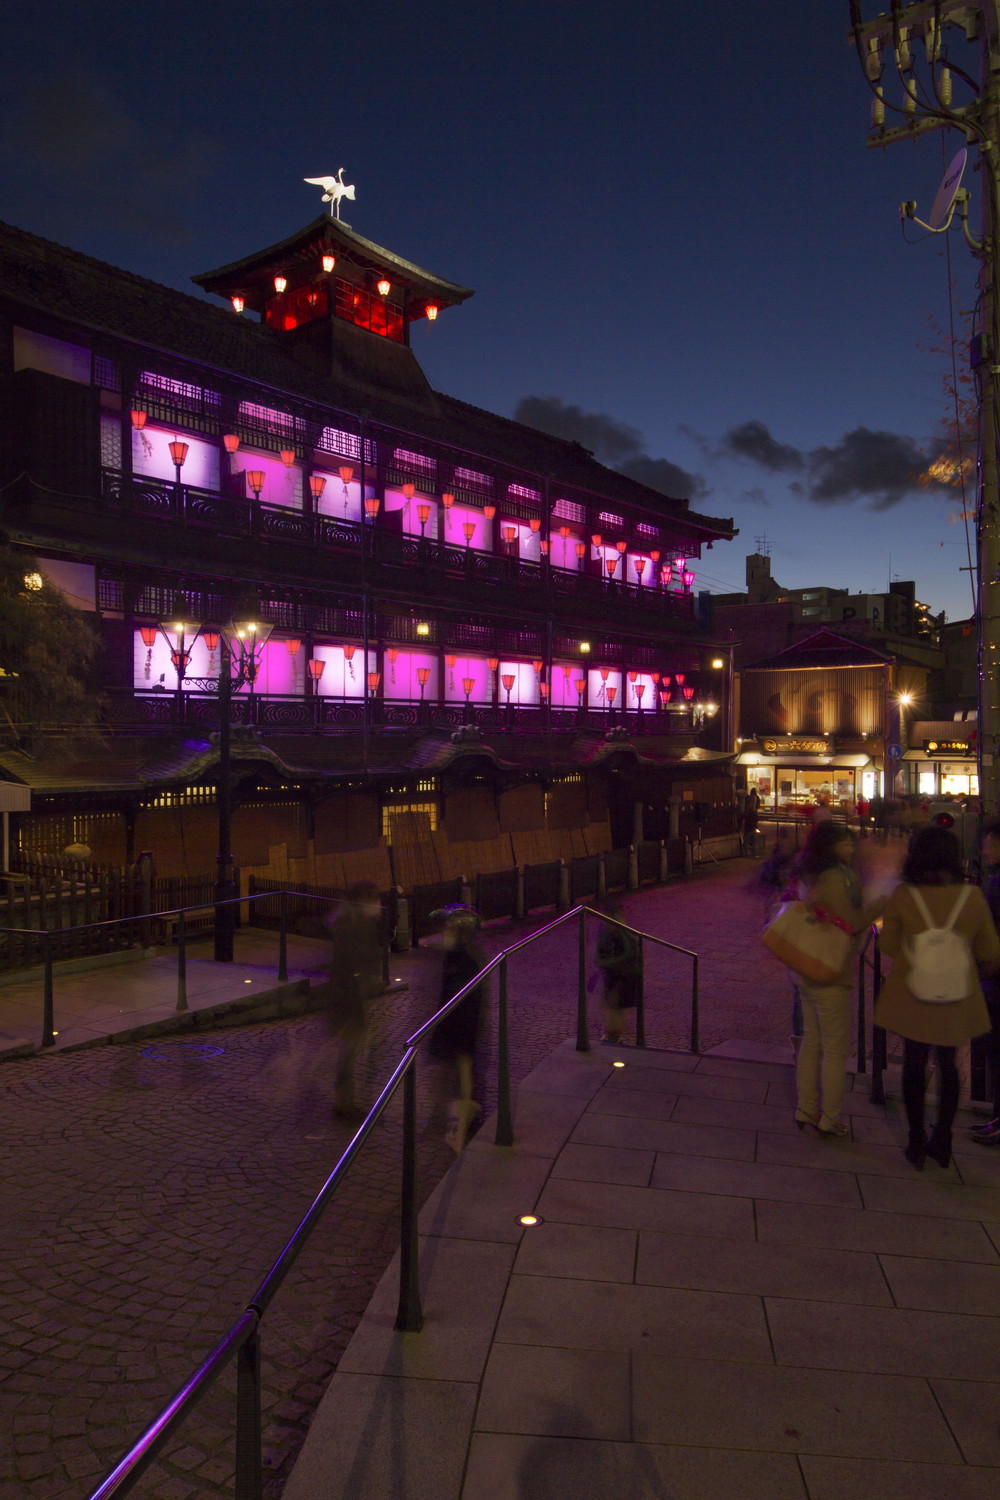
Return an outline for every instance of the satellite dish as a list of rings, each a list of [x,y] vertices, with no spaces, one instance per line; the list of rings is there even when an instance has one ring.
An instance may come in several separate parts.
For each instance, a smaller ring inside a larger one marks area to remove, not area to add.
[[[935,231],[940,229],[950,212],[961,183],[968,155],[967,149],[963,147],[956,154],[946,170],[937,192],[928,221],[928,227]]]

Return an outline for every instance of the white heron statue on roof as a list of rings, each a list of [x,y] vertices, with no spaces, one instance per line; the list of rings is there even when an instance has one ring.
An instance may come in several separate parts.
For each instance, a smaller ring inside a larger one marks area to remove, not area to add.
[[[322,201],[330,204],[330,214],[340,220],[340,205],[343,198],[355,200],[355,185],[346,185],[343,181],[344,167],[339,167],[337,176],[324,176],[303,180],[308,184],[323,187]]]

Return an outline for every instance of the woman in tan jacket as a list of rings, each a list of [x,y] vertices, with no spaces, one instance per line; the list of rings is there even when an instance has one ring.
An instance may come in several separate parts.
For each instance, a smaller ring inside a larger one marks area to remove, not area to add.
[[[972,969],[968,993],[962,998],[943,1002],[918,999],[910,990],[908,980],[913,940],[929,926],[912,892],[922,898],[936,926],[946,926],[958,901],[962,901],[954,920],[954,930],[964,938],[979,972],[992,973],[1000,969],[1000,940],[981,889],[964,885],[960,844],[952,832],[927,824],[912,835],[900,883],[885,906],[880,947],[894,962],[876,1003],[873,1021],[904,1038],[902,1087],[909,1129],[906,1157],[919,1172],[927,1155],[944,1167],[950,1163],[953,1123],[959,1098],[959,1080],[954,1049],[991,1028],[978,974]],[[924,1109],[927,1071],[931,1047],[935,1047],[939,1076],[938,1120],[929,1140],[924,1137]]]
[[[810,1125],[824,1136],[843,1137],[850,1132],[840,1117],[850,1043],[852,982],[855,946],[852,942],[845,955],[843,971],[832,984],[817,984],[798,979],[797,988],[802,1009],[803,1037],[796,1063],[797,1103],[795,1119],[800,1128]],[[853,938],[873,920],[879,907],[864,908],[860,884],[853,870],[854,841],[847,828],[830,820],[815,824],[792,870],[798,881],[799,897],[825,914]]]

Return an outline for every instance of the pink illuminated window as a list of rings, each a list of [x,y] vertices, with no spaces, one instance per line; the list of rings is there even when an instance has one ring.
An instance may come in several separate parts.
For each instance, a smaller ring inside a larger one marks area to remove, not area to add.
[[[417,702],[436,702],[439,694],[439,659],[436,652],[404,650],[388,646],[383,654],[383,669],[382,690],[385,697],[390,699]],[[422,693],[418,672],[427,674]],[[395,651],[395,660],[391,659]]]
[[[318,645],[313,648],[313,659],[324,661],[324,669],[317,681],[317,693],[323,697],[360,699],[364,696],[367,672],[378,670],[377,652],[369,650],[367,664],[361,646],[348,643],[344,645]]]
[[[296,465],[286,467],[277,455],[243,446],[229,460],[233,474],[254,471],[264,474],[264,484],[259,496],[260,503],[286,507],[300,510],[302,506],[303,478],[301,469]],[[253,498],[253,488],[247,483],[246,493],[248,498]]]
[[[490,670],[486,658],[457,655],[449,652],[444,657],[441,667],[443,674],[444,691],[443,695],[446,702],[465,702],[468,694],[469,703],[489,703],[491,699],[492,683]],[[501,689],[501,703],[505,700]]]
[[[433,540],[438,536],[438,504],[417,489],[412,497],[407,497],[400,490],[388,488],[385,493],[385,507],[388,514],[397,512],[401,513],[401,525],[404,534]],[[426,518],[422,526],[421,517],[425,515]]]
[[[168,448],[176,438],[188,444],[188,450],[181,472],[181,484],[216,491],[220,490],[220,457],[218,445],[174,428],[155,427],[148,423],[142,430],[131,429],[133,469],[137,475],[164,480],[176,480],[176,470]]]
[[[533,706],[542,701],[539,689],[539,678],[530,662],[513,662],[501,660],[498,675],[499,689],[498,702],[502,707],[508,701],[504,678],[514,677],[510,693],[510,704]]]
[[[619,669],[593,668],[588,671],[589,702],[592,708],[622,708],[622,692],[623,674]],[[613,698],[608,691],[613,690]]]

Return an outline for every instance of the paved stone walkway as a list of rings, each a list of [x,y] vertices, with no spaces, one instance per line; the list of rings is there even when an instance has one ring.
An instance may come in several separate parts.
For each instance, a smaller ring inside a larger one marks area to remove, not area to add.
[[[109,1468],[241,1308],[348,1141],[348,1130],[332,1119],[322,1021],[303,1018],[25,1059],[0,1065],[0,1500],[77,1500]],[[393,1115],[375,1135],[268,1317],[264,1329],[268,1495],[277,1495],[320,1396],[398,1242],[399,1125]],[[778,1051],[787,1047],[788,985],[755,944],[761,903],[744,889],[756,867],[735,861],[681,883],[627,897],[625,910],[638,925],[702,952],[702,1042],[707,1048],[735,1036]],[[567,929],[511,963],[512,1070],[517,1083],[573,1031],[576,934]],[[139,1494],[164,1500],[229,1494],[231,1407],[222,1389],[185,1428]],[[435,1008],[439,958],[419,951],[392,962],[410,989],[390,996],[364,1082],[370,1097],[399,1055],[405,1036]],[[650,1045],[686,1047],[690,966],[651,950],[648,974]],[[421,1176],[425,1196],[450,1164],[439,1113],[446,1082],[430,1066],[421,1070]],[[547,919],[491,930],[487,942],[498,949]],[[115,1007],[117,970],[87,980]]]
[[[480,1135],[433,1194],[421,1215],[424,1328],[414,1335],[393,1332],[399,1265],[390,1266],[323,1399],[284,1494],[286,1500],[599,1500],[719,1500],[994,1500],[1000,1488],[1000,1158],[964,1143],[953,1166],[915,1174],[899,1150],[905,1132],[895,1110],[875,1109],[859,1089],[846,1100],[853,1139],[834,1143],[797,1132],[792,1119],[792,1068],[723,1058],[607,1049],[581,1057],[566,1044],[531,1073],[518,1096],[514,1150],[497,1149]]]

